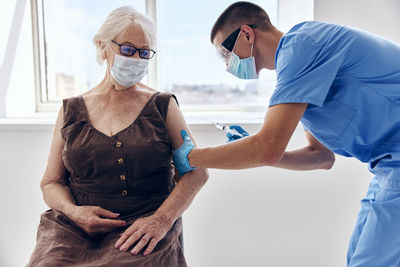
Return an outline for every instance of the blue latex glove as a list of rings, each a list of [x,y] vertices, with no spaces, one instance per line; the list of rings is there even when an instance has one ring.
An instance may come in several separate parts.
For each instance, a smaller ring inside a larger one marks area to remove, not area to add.
[[[186,131],[187,130],[181,130],[181,135],[184,142],[180,147],[173,152],[173,158],[175,166],[177,169],[180,176],[182,176],[186,173],[196,168],[197,167],[191,167],[190,164],[188,157],[189,154],[194,147],[193,143],[190,137]]]
[[[232,130],[237,132],[237,134],[232,134],[228,132],[226,135],[228,139],[228,142],[234,141],[239,139],[243,137],[249,136],[249,133],[242,128],[241,126],[237,125],[231,125],[229,128]]]

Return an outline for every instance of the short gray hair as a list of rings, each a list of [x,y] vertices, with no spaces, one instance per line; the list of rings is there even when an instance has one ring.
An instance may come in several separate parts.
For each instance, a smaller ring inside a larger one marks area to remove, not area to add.
[[[94,37],[93,41],[96,47],[97,53],[96,58],[99,64],[102,65],[104,60],[103,60],[102,56],[105,46],[100,44],[103,42],[108,42],[115,38],[115,36],[124,31],[130,26],[132,26],[140,29],[144,32],[146,40],[151,48],[155,45],[155,27],[153,22],[151,19],[137,11],[136,9],[131,6],[124,6],[114,10],[109,14],[100,28]]]

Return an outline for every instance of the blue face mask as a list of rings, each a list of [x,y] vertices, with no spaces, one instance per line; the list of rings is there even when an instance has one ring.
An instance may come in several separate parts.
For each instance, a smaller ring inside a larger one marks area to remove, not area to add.
[[[230,54],[228,64],[226,69],[228,72],[241,79],[258,79],[259,76],[256,70],[255,58],[252,56],[253,46],[252,44],[251,51],[251,56],[247,58],[241,59],[232,51]]]
[[[230,57],[227,69],[228,72],[241,79],[258,79],[259,75],[257,74],[255,65],[255,61],[254,57],[244,58],[246,59],[240,59],[233,51]]]

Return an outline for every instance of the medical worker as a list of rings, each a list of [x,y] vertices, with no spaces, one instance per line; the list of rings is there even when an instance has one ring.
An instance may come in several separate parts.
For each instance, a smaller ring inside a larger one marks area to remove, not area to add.
[[[366,198],[361,201],[361,210],[349,245],[347,258],[348,266],[370,266],[383,267],[400,266],[400,45],[368,32],[344,26],[313,21],[305,22],[296,25],[284,34],[272,25],[267,14],[260,6],[247,2],[237,2],[228,7],[217,20],[211,32],[211,41],[226,64],[228,72],[241,79],[256,79],[261,69],[275,69],[277,74],[277,86],[271,98],[263,126],[258,133],[248,136],[240,126],[232,126],[242,134],[228,136],[233,142],[210,148],[195,148],[186,132],[182,131],[183,145],[174,152],[174,160],[179,172],[183,174],[197,167],[225,169],[242,169],[261,166],[272,166],[294,170],[331,169],[334,162],[334,153],[348,157],[354,157],[369,164],[370,171],[375,175],[370,184]],[[300,120],[309,143],[306,147],[292,151],[285,151],[288,142]]]

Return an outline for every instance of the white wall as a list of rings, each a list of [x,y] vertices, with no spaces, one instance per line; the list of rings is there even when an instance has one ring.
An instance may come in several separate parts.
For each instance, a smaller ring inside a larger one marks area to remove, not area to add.
[[[236,171],[210,170],[210,180],[202,190],[184,216],[184,227],[185,249],[189,266],[209,267],[236,266],[316,266],[335,267],[344,265],[347,242],[352,230],[359,204],[371,176],[363,165],[354,160],[339,158],[332,171],[294,172],[265,167],[250,170]],[[14,127],[0,131],[0,167],[1,171],[0,206],[2,213],[0,224],[0,266],[22,266],[27,262],[35,242],[35,233],[39,220],[40,213],[47,208],[43,202],[39,187],[39,183],[45,167],[52,133],[51,126],[42,127],[37,126],[28,131]],[[223,134],[208,126],[193,125],[193,130],[201,147],[220,144],[225,141]],[[300,128],[296,133],[290,147],[301,145],[305,142]],[[260,125],[244,125],[252,133],[257,131]]]
[[[236,171],[210,170],[210,180],[202,190],[184,216],[185,252],[189,266],[199,267],[208,266],[272,266],[277,267],[296,266],[320,266],[329,267],[344,266],[347,246],[359,207],[359,201],[365,193],[370,176],[365,166],[352,159],[338,157],[334,168],[330,171],[295,172],[265,167],[250,170]],[[52,130],[52,125],[23,127],[2,125],[0,121],[0,208],[1,212],[0,229],[0,266],[24,266],[28,260],[35,243],[35,236],[40,214],[46,209],[39,188],[39,183],[46,165]],[[317,20],[348,24],[369,30],[400,42],[398,10],[400,3],[395,0],[339,0],[335,1],[315,0],[314,14]],[[34,112],[32,59],[29,53],[31,48],[29,1],[9,0],[14,4],[18,2],[23,7],[19,12],[23,17],[14,60],[0,67],[10,74],[8,99],[15,98],[18,94],[25,96],[23,101],[7,107],[8,114],[14,116],[27,116],[19,113],[20,107],[28,105],[30,110]],[[209,126],[191,125],[200,146],[218,145],[225,141],[223,135]],[[305,143],[301,129],[295,133],[289,148],[299,147]],[[257,131],[260,125],[252,124],[243,126],[253,133]],[[290,0],[286,5],[287,9],[295,4],[302,7],[301,1]],[[0,90],[4,90],[4,76],[0,76]]]
[[[400,18],[399,14],[400,10],[400,0],[334,0],[314,0],[314,19],[316,20],[347,25],[360,28],[374,33],[390,39],[396,42],[400,43]]]

